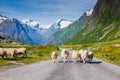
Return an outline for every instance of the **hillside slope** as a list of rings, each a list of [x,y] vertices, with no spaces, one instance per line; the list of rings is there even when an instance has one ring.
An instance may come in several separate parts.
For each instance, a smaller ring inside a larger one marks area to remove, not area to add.
[[[81,30],[70,38],[70,39],[65,42],[65,44],[73,44],[84,43],[88,43],[101,42],[106,41],[119,40],[120,38],[120,13],[119,15],[120,11],[120,0],[98,0],[98,1],[94,8],[92,16],[90,20],[87,24],[85,28]]]
[[[51,37],[49,40],[48,44],[58,45],[69,39],[71,36],[83,28],[86,24],[90,18],[91,16],[91,14],[89,14],[89,15],[86,13],[84,13],[80,18],[73,23],[71,24],[67,27],[62,29],[57,32],[52,36]],[[91,11],[87,12],[89,13],[90,12],[91,13]]]

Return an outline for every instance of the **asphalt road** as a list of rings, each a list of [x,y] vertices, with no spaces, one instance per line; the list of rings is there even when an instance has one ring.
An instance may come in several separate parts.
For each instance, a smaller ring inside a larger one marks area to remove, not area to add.
[[[63,63],[60,57],[57,61],[57,63],[52,63],[52,61],[50,60],[40,62],[32,64],[24,65],[17,67],[10,68],[4,67],[5,68],[0,68],[0,80],[120,80],[120,67],[114,65],[106,62],[100,61],[102,60],[95,59],[94,58],[93,63],[88,63],[84,64],[79,62],[77,63],[73,63],[71,59],[69,57],[69,61],[67,63]]]

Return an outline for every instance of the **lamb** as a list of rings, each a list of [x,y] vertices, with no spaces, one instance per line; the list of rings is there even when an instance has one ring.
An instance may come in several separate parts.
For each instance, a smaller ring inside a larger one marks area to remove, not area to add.
[[[16,56],[20,54],[23,54],[23,57],[27,57],[26,48],[15,48],[15,52]]]
[[[53,63],[55,63],[57,58],[57,52],[52,52],[51,57],[53,61]]]
[[[79,58],[80,60],[80,56],[79,51],[77,51],[73,50],[72,55],[71,55],[75,63],[76,63]]]
[[[61,54],[61,56],[64,60],[64,64],[66,62],[69,55],[70,51],[69,49],[62,49]]]
[[[86,62],[87,54],[87,50],[79,50],[80,57],[85,65]]]

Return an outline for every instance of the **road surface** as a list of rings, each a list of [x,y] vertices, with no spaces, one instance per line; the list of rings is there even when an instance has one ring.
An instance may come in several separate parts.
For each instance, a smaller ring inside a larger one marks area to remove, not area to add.
[[[87,64],[79,63],[73,63],[71,59],[69,57],[69,61],[67,63],[63,63],[61,58],[60,57],[57,61],[57,63],[52,63],[52,61],[50,60],[40,62],[32,64],[24,65],[18,67],[10,68],[1,68],[0,71],[0,80],[120,80],[120,67],[114,65],[97,59],[94,59],[93,63],[85,63]]]

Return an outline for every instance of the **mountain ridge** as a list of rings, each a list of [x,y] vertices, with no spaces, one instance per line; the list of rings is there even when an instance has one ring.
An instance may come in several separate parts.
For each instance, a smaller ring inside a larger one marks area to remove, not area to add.
[[[83,28],[90,18],[91,16],[90,15],[88,16],[86,12],[84,13],[83,14],[78,20],[77,20],[73,23],[69,25],[69,26],[65,28],[60,30],[54,34],[53,33],[53,37],[52,35],[48,42],[48,44],[57,45],[59,45],[68,39],[74,34],[78,31]]]
[[[0,36],[7,38],[15,39],[16,40],[27,43],[32,44],[38,44],[36,45],[42,44],[46,44],[49,37],[56,32],[64,27],[66,27],[74,21],[72,21],[64,19],[60,19],[59,23],[58,21],[51,26],[49,28],[45,28],[44,25],[43,25],[36,21],[34,21],[30,19],[20,21],[14,18],[9,18],[5,16],[0,15]],[[70,22],[64,25],[61,25],[64,23],[61,23],[66,21],[67,23],[67,21]],[[55,26],[53,25],[55,24]]]
[[[120,14],[119,15],[120,9],[120,1],[118,0],[98,0],[98,1],[95,6],[93,10],[93,13],[90,19],[90,22],[89,20],[87,24],[84,28],[84,29],[81,30],[70,38],[69,40],[64,43],[65,44],[84,44],[89,43],[102,42],[106,41],[119,40],[120,38],[120,26],[119,28],[120,24],[120,18],[119,20]]]

